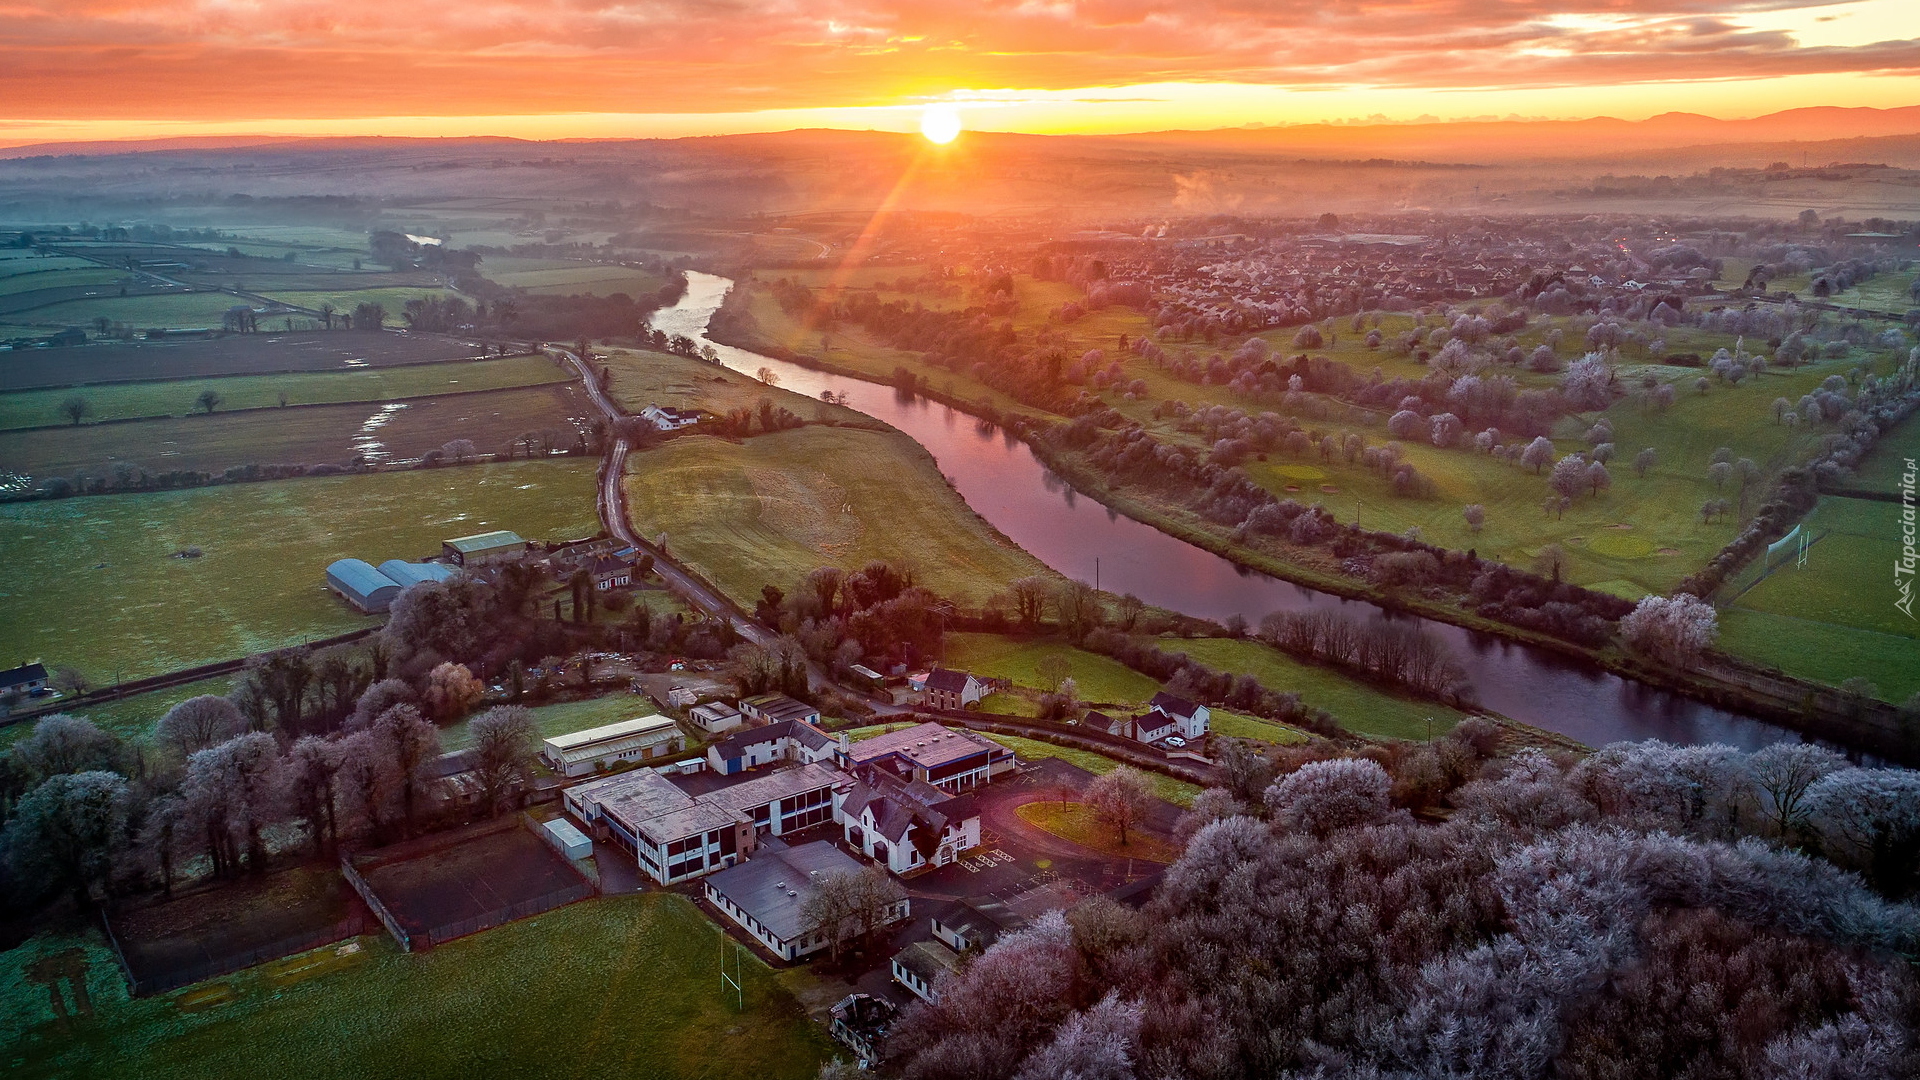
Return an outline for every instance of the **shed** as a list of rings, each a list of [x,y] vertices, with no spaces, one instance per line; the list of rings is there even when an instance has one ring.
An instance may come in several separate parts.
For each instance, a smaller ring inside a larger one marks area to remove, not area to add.
[[[569,777],[584,775],[623,761],[636,761],[668,756],[684,748],[684,739],[672,717],[651,714],[612,724],[544,739],[543,755],[558,772]]]
[[[450,561],[461,566],[478,565],[517,558],[527,550],[527,541],[511,531],[498,530],[443,540],[443,552]]]
[[[571,860],[586,858],[592,854],[592,841],[580,830],[565,818],[556,818],[545,823],[542,828],[543,837],[565,857]]]
[[[362,612],[375,613],[386,611],[394,598],[402,590],[402,586],[363,560],[349,558],[339,560],[329,565],[325,575],[328,586]]]

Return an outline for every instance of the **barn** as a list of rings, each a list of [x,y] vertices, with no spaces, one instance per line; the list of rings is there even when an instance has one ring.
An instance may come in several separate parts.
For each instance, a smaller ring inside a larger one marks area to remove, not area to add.
[[[400,584],[363,560],[348,557],[328,565],[325,576],[327,585],[360,611],[371,614],[386,611],[394,598],[403,589]]]

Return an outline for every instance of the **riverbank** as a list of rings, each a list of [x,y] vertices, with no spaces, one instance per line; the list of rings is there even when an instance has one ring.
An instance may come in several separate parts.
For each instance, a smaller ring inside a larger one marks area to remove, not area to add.
[[[1557,701],[1556,708],[1585,713],[1558,730],[1592,744],[1620,738],[1679,737],[1682,741],[1760,743],[1781,738],[1755,729],[1761,716],[1778,728],[1854,746],[1894,760],[1915,760],[1920,742],[1892,712],[1841,700],[1820,688],[1722,662],[1716,674],[1674,672],[1655,668],[1616,649],[1589,649],[1454,608],[1380,590],[1369,584],[1313,572],[1235,544],[1230,537],[1186,518],[1185,511],[1108,486],[1104,478],[1051,451],[1028,431],[1033,422],[1058,418],[1026,408],[1009,415],[925,386],[918,396],[1002,428],[1000,432],[1067,487],[1066,496],[1082,495],[1108,512],[1233,566],[1243,578],[1240,584],[1195,581],[1186,590],[1213,588],[1216,595],[1191,597],[1215,608],[1265,597],[1268,608],[1313,605],[1311,598],[1289,598],[1246,578],[1255,573],[1348,602],[1372,606],[1382,617],[1415,616],[1443,627],[1478,679],[1505,679],[1506,713],[1527,713],[1526,702]],[[775,358],[798,368],[890,391],[886,399],[867,391],[867,412],[885,419],[890,408],[901,415],[893,422],[930,429],[918,439],[941,438],[939,428],[922,422],[891,400],[897,390],[887,381],[766,342],[721,318],[716,343],[747,352],[735,361],[747,364],[748,357]],[[1068,550],[1048,536],[1026,537],[1056,550],[1034,552],[1057,568],[1061,558],[1092,563],[1094,553],[1078,536]],[[1000,512],[1030,512],[1033,508],[1008,495]],[[1699,704],[1685,709],[1657,699],[1662,691]],[[1203,566],[1168,567],[1161,577],[1207,572]],[[1541,655],[1515,665],[1514,647]],[[997,480],[1005,465],[982,465]],[[1727,711],[1717,716],[1705,713],[1700,704]],[[947,452],[974,453],[949,444]],[[1530,722],[1544,720],[1535,707]],[[998,490],[973,492],[998,497]]]

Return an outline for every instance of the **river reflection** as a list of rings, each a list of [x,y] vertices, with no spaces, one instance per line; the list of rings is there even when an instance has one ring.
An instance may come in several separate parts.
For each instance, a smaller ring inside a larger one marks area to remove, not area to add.
[[[1114,594],[1132,593],[1152,605],[1220,621],[1237,614],[1256,625],[1268,612],[1337,608],[1370,620],[1415,620],[1445,642],[1486,708],[1593,746],[1654,737],[1677,743],[1723,742],[1746,749],[1802,737],[1790,730],[1732,713],[1614,675],[1600,668],[1502,638],[1351,601],[1246,569],[1080,496],[1012,435],[945,406],[887,385],[832,375],[707,340],[706,324],[733,283],[725,278],[689,271],[687,293],[677,305],[654,314],[653,327],[713,346],[723,365],[750,375],[766,367],[777,375],[779,386],[814,398],[830,390],[836,401],[889,423],[924,445],[970,506],[1017,544],[1064,575],[1093,583]]]

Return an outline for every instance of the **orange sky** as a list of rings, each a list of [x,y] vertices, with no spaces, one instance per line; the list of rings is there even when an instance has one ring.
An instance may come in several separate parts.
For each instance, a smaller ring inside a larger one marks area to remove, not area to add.
[[[0,143],[196,134],[499,134],[535,138],[693,134],[824,125],[912,130],[926,101],[959,101],[968,128],[1037,131],[1117,131],[1364,119],[1611,115],[1632,119],[1677,109],[1733,118],[1813,104],[1890,106],[1920,103],[1920,0],[1712,2],[1708,0],[1197,0],[1175,5],[1122,0],[459,0],[167,0],[0,0]]]

